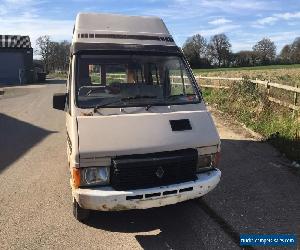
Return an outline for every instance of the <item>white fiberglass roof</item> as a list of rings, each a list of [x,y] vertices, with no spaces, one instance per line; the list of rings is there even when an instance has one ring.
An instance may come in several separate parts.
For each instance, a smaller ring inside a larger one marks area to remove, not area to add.
[[[78,42],[83,43],[105,43],[128,44],[157,45],[170,45],[174,46],[175,44],[169,32],[162,19],[157,17],[130,16],[115,14],[89,13],[79,13],[76,18],[72,42],[74,43]]]

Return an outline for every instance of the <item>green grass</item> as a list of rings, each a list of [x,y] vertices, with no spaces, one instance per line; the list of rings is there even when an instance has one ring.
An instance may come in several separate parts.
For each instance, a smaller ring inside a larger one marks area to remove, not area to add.
[[[48,75],[48,77],[53,78],[60,78],[67,79],[68,75],[68,74],[67,70],[66,72],[59,72],[61,73],[55,72],[50,72]]]
[[[215,90],[217,89],[205,89],[203,90],[205,100],[209,103],[217,105],[217,108],[233,116],[237,120],[243,123],[248,127],[261,134],[272,144],[288,157],[292,160],[300,161],[300,139],[299,137],[300,125],[296,118],[293,117],[291,111],[277,105],[269,102],[264,93],[261,93],[252,82],[245,81],[241,83],[232,85],[229,89]]]
[[[195,74],[211,72],[228,71],[240,71],[259,70],[278,69],[295,69],[300,68],[300,64],[293,64],[291,65],[272,65],[264,66],[246,67],[238,67],[224,68],[220,68],[202,69],[193,69],[193,71]]]

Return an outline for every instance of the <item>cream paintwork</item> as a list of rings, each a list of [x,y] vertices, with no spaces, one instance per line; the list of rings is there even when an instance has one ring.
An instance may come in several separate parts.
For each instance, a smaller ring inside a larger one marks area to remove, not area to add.
[[[70,66],[68,79],[67,86],[67,91],[70,95],[70,112],[66,112],[66,124],[67,132],[69,135],[71,141],[72,147],[72,152],[69,154],[68,155],[69,164],[70,168],[77,167],[79,167],[79,159],[78,142],[78,138],[77,117],[77,109],[75,105],[75,79],[74,75],[75,69],[75,56],[72,56],[71,61],[71,66]]]
[[[75,86],[75,55],[71,57],[70,73],[67,88],[70,100],[69,105],[70,111],[66,113],[66,126],[72,146],[72,151],[68,150],[68,157],[71,174],[73,168],[96,166],[110,166],[111,158],[117,155],[138,154],[176,150],[188,148],[197,148],[199,154],[209,154],[220,151],[220,139],[210,114],[206,108],[204,102],[197,104],[164,106],[154,106],[147,110],[143,107],[121,108],[103,108],[95,112],[91,109],[81,109],[76,107],[75,102],[76,97]],[[197,175],[197,180],[189,182],[140,190],[128,191],[116,191],[110,186],[105,187],[75,188],[71,179],[72,194],[74,199],[84,208],[98,210],[115,210],[139,208],[141,209],[171,204],[199,197],[210,191],[218,184],[221,174],[220,170],[213,170],[209,172]],[[83,32],[91,34],[116,34],[120,33],[129,34],[166,36],[170,34],[161,19],[155,18],[146,18],[114,16],[109,22],[115,18],[124,18],[123,27],[125,23],[137,23],[137,19],[141,21],[140,25],[129,25],[127,30],[117,30],[118,22],[114,22],[112,26],[95,27],[102,22],[88,22],[84,25],[80,25],[80,18],[76,18],[75,30],[72,43],[89,43],[93,42],[102,43],[108,42],[104,40],[78,38],[78,34]],[[193,130],[178,132],[172,131],[169,122],[173,119],[189,119]],[[176,194],[146,199],[144,194],[174,190],[177,190]],[[126,200],[126,195],[142,194],[144,198],[140,200],[130,201]],[[121,44],[139,42],[139,40],[131,41],[120,41],[116,38],[114,42]],[[181,194],[179,190],[192,186],[193,190]],[[96,19],[102,15],[91,14],[91,21]],[[156,42],[144,40],[141,44],[156,44]],[[81,20],[88,21],[89,17],[85,14]],[[158,44],[168,46],[172,43],[160,42]],[[152,28],[144,30],[143,26]]]
[[[81,37],[81,34],[91,34],[93,35],[98,34],[105,35],[103,34],[116,35],[135,35],[150,36],[169,37],[170,33],[161,18],[150,16],[131,16],[115,14],[84,13],[79,13],[76,18],[74,31],[72,39],[72,43],[100,43],[107,44],[111,43],[118,44],[135,44],[152,45],[175,46],[177,45],[173,42],[169,42],[161,40],[152,40],[120,39],[89,37]]]
[[[207,146],[218,145],[220,140],[210,115],[206,110],[202,111],[185,111],[166,113],[148,113],[128,114],[105,116],[81,116],[77,117],[78,122],[79,148],[80,158],[101,157],[149,153],[178,150],[188,148],[195,148]],[[179,131],[172,131],[169,120],[178,120],[181,119],[189,119],[193,130]]]
[[[219,182],[221,177],[221,171],[217,169],[213,171],[200,174],[197,175],[197,180],[165,186],[143,189],[123,191],[117,191],[110,187],[102,187],[78,189],[73,189],[72,191],[73,195],[82,208],[104,211],[115,211],[133,209],[145,209],[153,207],[158,207],[173,204],[191,199],[194,199],[202,196],[214,189]],[[133,200],[127,200],[126,196],[136,196],[138,195],[144,198]],[[160,193],[159,197],[146,198],[145,194],[152,194],[154,193]],[[169,191],[173,191],[176,190],[177,194],[164,195],[163,192]],[[180,190],[193,187],[193,190],[185,192],[180,192]]]

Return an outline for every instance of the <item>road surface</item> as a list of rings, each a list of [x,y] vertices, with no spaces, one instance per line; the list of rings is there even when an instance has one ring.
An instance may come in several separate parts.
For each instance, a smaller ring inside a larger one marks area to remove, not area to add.
[[[163,249],[239,249],[239,233],[297,233],[299,242],[300,228],[300,175],[288,168],[289,162],[268,144],[257,141],[243,129],[218,115],[214,116],[222,139],[222,156],[220,168],[223,175],[220,183],[215,190],[202,199],[165,207],[146,210],[118,212],[94,213],[85,225],[73,219],[71,201],[71,191],[69,185],[69,177],[66,159],[66,146],[64,113],[51,109],[52,93],[64,91],[64,86],[61,81],[53,81],[48,84],[23,88],[13,88],[0,98],[0,249]]]

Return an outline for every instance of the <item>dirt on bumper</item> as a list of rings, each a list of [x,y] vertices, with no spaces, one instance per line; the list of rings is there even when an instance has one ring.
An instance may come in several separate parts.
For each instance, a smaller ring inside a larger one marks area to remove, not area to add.
[[[103,211],[117,211],[135,209],[145,209],[153,207],[158,207],[172,204],[200,197],[213,190],[220,180],[221,174],[220,170],[217,169],[206,173],[198,174],[198,180],[183,183],[146,189],[142,189],[127,191],[116,191],[110,187],[106,187],[90,189],[73,189],[73,196],[82,208]]]

